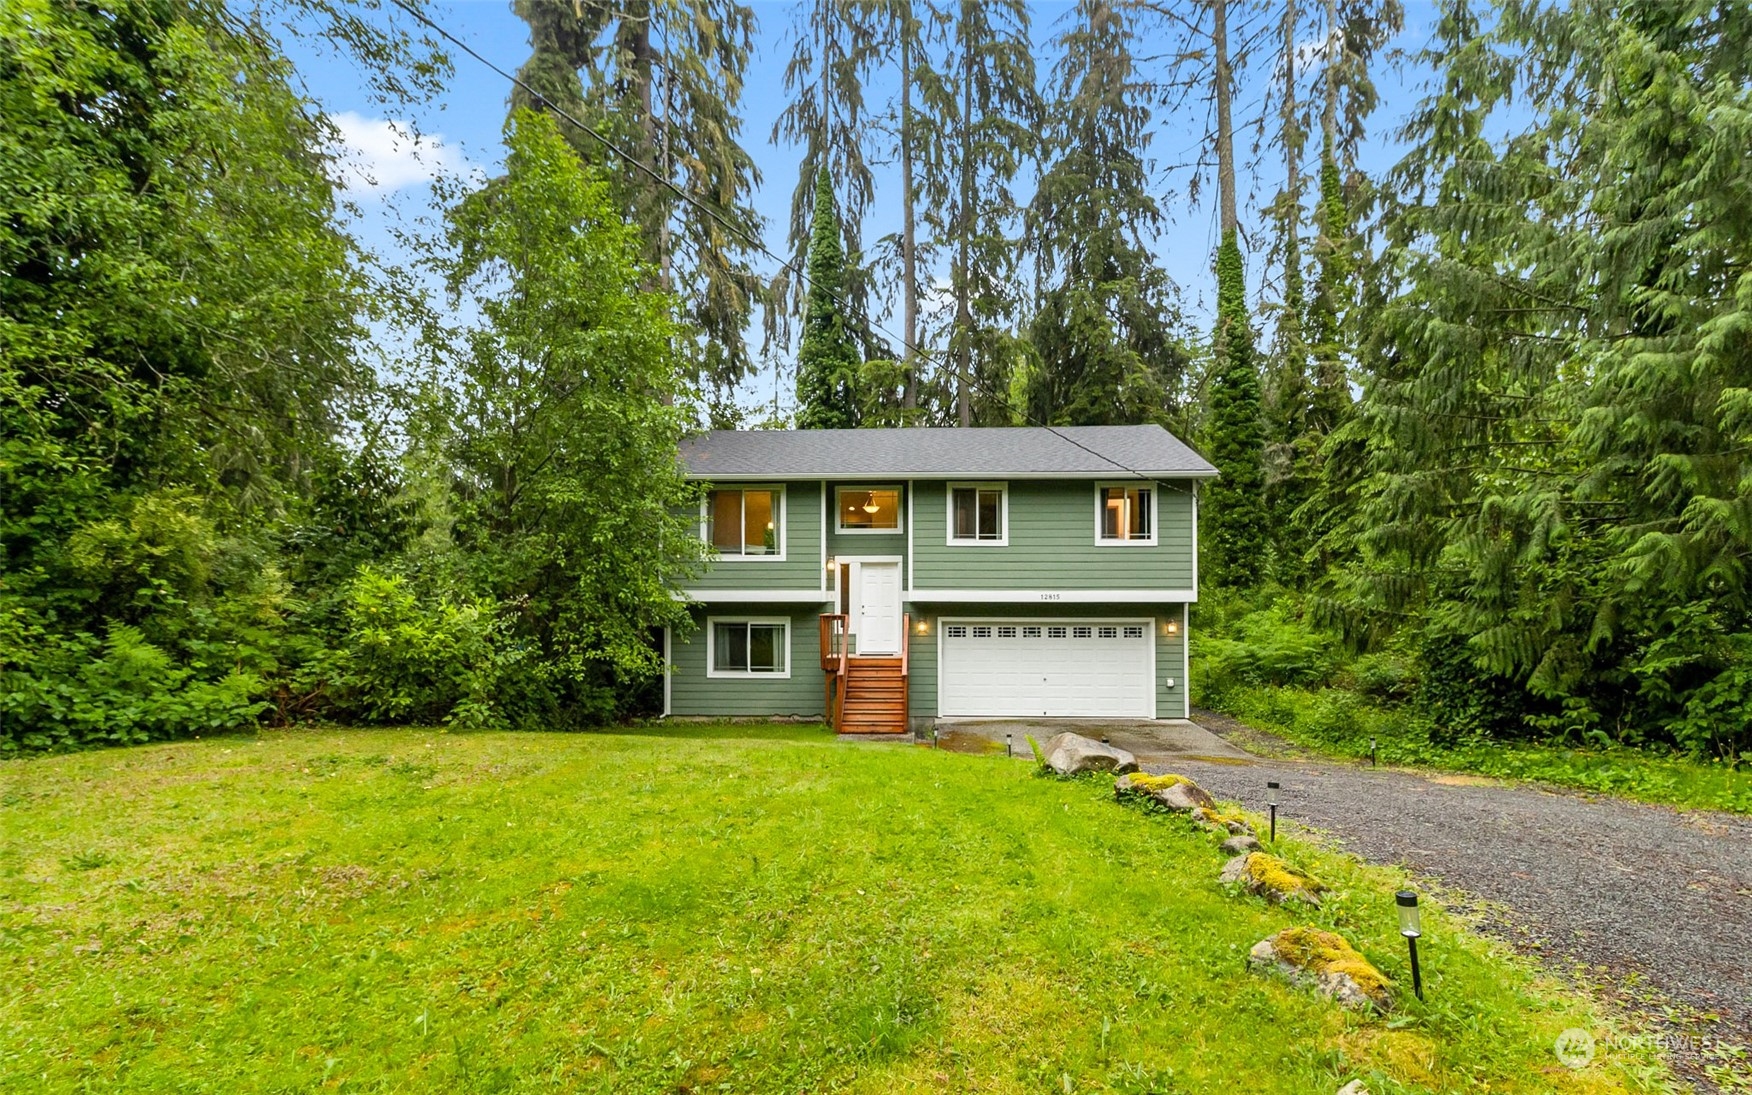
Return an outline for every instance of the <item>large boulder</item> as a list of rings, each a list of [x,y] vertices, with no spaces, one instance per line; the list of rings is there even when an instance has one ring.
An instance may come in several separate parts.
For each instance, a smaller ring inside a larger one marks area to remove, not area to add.
[[[1057,735],[1048,742],[1043,752],[1047,766],[1060,775],[1067,776],[1088,772],[1107,772],[1128,773],[1137,771],[1137,761],[1132,753],[1069,731]]]
[[[1278,857],[1264,852],[1254,851],[1233,857],[1224,865],[1219,881],[1227,885],[1239,885],[1249,892],[1265,898],[1275,905],[1296,900],[1316,907],[1321,904],[1319,895],[1326,889],[1321,883]]]
[[[1308,985],[1347,1007],[1387,1011],[1392,1005],[1391,982],[1343,938],[1331,932],[1311,927],[1292,927],[1281,931],[1257,943],[1249,953],[1249,967],[1257,971],[1280,974],[1296,984]]]
[[[1151,775],[1139,773],[1129,775],[1115,782],[1115,794],[1118,799],[1142,798],[1167,809],[1179,812],[1192,812],[1202,810],[1215,811],[1216,801],[1195,782],[1187,777],[1175,774]]]

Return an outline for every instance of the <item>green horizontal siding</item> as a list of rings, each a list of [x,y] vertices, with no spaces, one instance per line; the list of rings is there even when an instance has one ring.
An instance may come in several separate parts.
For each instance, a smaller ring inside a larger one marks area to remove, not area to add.
[[[1163,482],[1157,488],[1158,545],[1150,547],[1096,547],[1094,480],[1011,480],[1008,485],[1008,545],[1003,547],[949,546],[946,542],[948,519],[947,482],[915,481],[912,587],[920,589],[1191,589],[1193,585],[1193,506],[1190,482]]]
[[[821,492],[818,484],[809,482],[783,483],[785,494],[785,557],[782,561],[773,559],[720,557],[710,561],[703,574],[688,583],[689,588],[704,590],[806,590],[820,588],[824,564],[821,554]]]
[[[676,633],[670,637],[670,711],[671,715],[725,717],[800,716],[821,717],[823,709],[823,676],[819,660],[818,614],[813,610],[796,614],[781,605],[712,605],[710,609],[694,608],[696,629],[684,639]],[[764,618],[785,617],[791,619],[790,678],[709,678],[706,674],[706,616],[717,618]]]
[[[1038,605],[981,604],[908,604],[915,630],[910,637],[909,659],[911,670],[909,695],[910,713],[913,718],[934,717],[937,713],[938,636],[941,617],[1045,620],[1104,618],[1138,619],[1152,616],[1156,647],[1157,718],[1188,718],[1187,685],[1183,655],[1187,621],[1185,605],[1070,605],[1044,610]],[[1177,635],[1166,635],[1164,626],[1170,618],[1179,624]],[[928,633],[920,636],[915,629],[921,618],[927,622]],[[1172,688],[1165,682],[1174,680]]]

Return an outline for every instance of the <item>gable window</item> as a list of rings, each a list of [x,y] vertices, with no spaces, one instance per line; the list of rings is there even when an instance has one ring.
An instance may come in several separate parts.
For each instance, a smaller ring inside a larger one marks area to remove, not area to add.
[[[893,533],[900,531],[900,492],[898,488],[876,488],[868,489],[838,488],[836,492],[838,517],[837,531],[844,533],[850,532]]]
[[[1007,544],[1007,488],[1001,484],[952,485],[949,489],[949,528],[948,543],[954,545],[1002,546]]]
[[[723,558],[754,557],[783,558],[783,492],[777,488],[711,489],[705,503],[705,532],[707,541]]]
[[[715,618],[709,621],[708,633],[708,677],[733,677],[752,676],[789,677],[789,621],[783,618],[731,620]]]
[[[1152,545],[1156,543],[1153,486],[1123,485],[1097,486],[1097,515],[1096,536],[1098,544],[1117,544]]]

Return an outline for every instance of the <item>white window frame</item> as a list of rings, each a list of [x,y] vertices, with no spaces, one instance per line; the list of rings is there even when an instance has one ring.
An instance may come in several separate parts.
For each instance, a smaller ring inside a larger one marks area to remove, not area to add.
[[[946,485],[946,545],[956,547],[1008,547],[1009,520],[1008,511],[1008,482],[951,482]],[[997,539],[960,539],[955,536],[955,493],[956,489],[996,490],[1000,492],[1000,513],[1001,533]]]
[[[789,617],[738,616],[708,616],[706,622],[706,676],[711,679],[773,680],[790,679],[792,671],[791,621]],[[783,669],[778,672],[771,672],[743,670],[720,670],[716,668],[715,649],[715,627],[719,624],[739,624],[776,625],[782,627],[783,639]]]
[[[707,547],[715,564],[742,563],[785,562],[787,553],[788,496],[785,484],[748,484],[711,485],[703,494],[700,504],[700,537]],[[713,491],[776,491],[778,496],[778,511],[775,517],[777,551],[773,554],[755,555],[744,554],[726,555],[717,552],[710,538],[710,498]]]
[[[1158,545],[1161,518],[1160,507],[1161,492],[1157,483],[1132,480],[1100,482],[1093,484],[1094,516],[1094,544],[1098,547],[1153,547]],[[1102,493],[1106,488],[1117,488],[1143,490],[1149,490],[1151,515],[1149,536],[1145,538],[1108,539],[1103,536],[1104,507]]]
[[[904,516],[901,511],[905,495],[904,488],[897,484],[874,484],[865,486],[857,485],[836,485],[834,489],[834,528],[837,535],[865,535],[894,536],[903,535],[906,531]],[[842,494],[847,491],[868,492],[879,490],[891,490],[896,492],[895,528],[870,528],[848,527],[843,524],[844,508],[841,501]]]

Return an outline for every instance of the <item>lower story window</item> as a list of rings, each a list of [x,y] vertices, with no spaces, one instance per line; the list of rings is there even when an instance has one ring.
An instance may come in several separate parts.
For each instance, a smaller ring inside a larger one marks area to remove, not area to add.
[[[710,627],[712,646],[710,665],[714,675],[788,675],[788,622],[781,620],[712,620]]]

